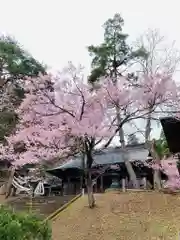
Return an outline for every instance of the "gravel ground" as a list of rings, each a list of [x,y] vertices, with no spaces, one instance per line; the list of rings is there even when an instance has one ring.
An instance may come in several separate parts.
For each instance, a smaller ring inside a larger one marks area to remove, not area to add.
[[[56,220],[52,223],[53,231],[53,240],[66,240],[70,239],[77,240],[146,240],[155,240],[159,239],[168,240],[172,239],[174,240],[179,239],[178,235],[180,232],[180,194],[175,195],[153,192],[138,192],[114,193],[109,192],[101,195],[96,195],[97,205],[95,209],[89,209],[87,203],[87,196],[82,197],[75,202],[67,209],[60,213]]]

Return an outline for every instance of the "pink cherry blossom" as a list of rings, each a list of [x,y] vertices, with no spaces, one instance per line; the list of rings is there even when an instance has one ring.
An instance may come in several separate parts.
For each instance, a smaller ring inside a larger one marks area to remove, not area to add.
[[[170,158],[164,159],[160,161],[160,164],[154,163],[153,162],[146,165],[155,170],[159,170],[166,174],[167,178],[167,180],[165,182],[163,187],[168,188],[172,190],[175,190],[180,189],[180,177],[179,172],[177,168],[177,159],[175,159],[171,156]]]
[[[141,94],[144,104],[148,103],[149,105],[156,106],[163,105],[164,103],[169,104],[177,100],[178,92],[177,86],[171,75],[168,75],[164,73],[161,74],[157,73],[159,74],[149,75],[144,75],[140,76],[139,81],[139,85],[141,89]]]
[[[67,157],[86,150],[92,153],[97,143],[105,139],[111,139],[121,126],[119,124],[117,120],[117,107],[121,114],[121,123],[124,124],[132,120],[145,117],[147,113],[146,111],[149,101],[154,99],[158,96],[157,104],[163,103],[164,99],[171,101],[172,98],[176,96],[172,79],[166,78],[162,80],[159,75],[149,79],[145,76],[140,81],[142,87],[136,87],[130,84],[125,77],[118,77],[116,86],[110,78],[104,78],[101,85],[93,92],[83,77],[82,67],[76,68],[71,64],[66,68],[55,76],[51,75],[41,75],[35,79],[28,78],[25,87],[26,94],[25,98],[17,111],[19,118],[19,123],[15,133],[7,138],[8,147],[4,147],[11,149],[8,157],[12,159],[17,166],[31,162],[46,161],[56,158]],[[19,153],[15,152],[13,146],[18,142],[24,142],[26,146],[26,151]],[[7,151],[1,149],[2,155]],[[153,78],[155,82],[153,86]],[[145,91],[150,88],[150,91]],[[169,93],[172,89],[172,94]]]
[[[114,132],[114,128],[109,120],[111,119],[107,110],[107,101],[102,96],[101,89],[92,93],[89,86],[83,82],[83,79],[80,72],[74,70],[75,72],[71,71],[71,77],[69,77],[69,72],[60,73],[55,77],[51,75],[49,76],[41,76],[35,79],[28,79],[28,83],[26,86],[26,97],[17,111],[20,119],[15,133],[6,139],[11,147],[18,142],[24,142],[26,146],[26,152],[14,153],[12,157],[14,163],[19,165],[27,163],[53,159],[53,158],[67,156],[79,152],[83,142],[86,139],[93,140],[94,144],[104,137],[111,137]]]
[[[164,172],[168,177],[168,179],[166,183],[165,182],[165,187],[172,189],[180,189],[180,178],[179,173],[177,167],[177,159],[173,159],[173,157],[168,157],[170,158],[161,161],[162,169]]]

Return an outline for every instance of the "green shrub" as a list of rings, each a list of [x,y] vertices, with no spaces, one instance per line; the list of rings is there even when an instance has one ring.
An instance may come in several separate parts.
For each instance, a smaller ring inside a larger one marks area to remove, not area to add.
[[[35,216],[33,215],[22,213],[16,213],[12,210],[6,207],[2,206],[0,208],[0,240],[50,240],[51,238],[51,230],[48,224],[48,223],[43,222]]]

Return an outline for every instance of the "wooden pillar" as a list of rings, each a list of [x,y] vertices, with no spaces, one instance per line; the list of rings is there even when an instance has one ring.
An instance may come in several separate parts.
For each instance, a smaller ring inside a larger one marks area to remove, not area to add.
[[[68,183],[67,189],[67,193],[70,194],[70,177],[68,177],[68,178],[67,181],[68,179],[67,185]]]
[[[85,177],[85,174],[83,174],[82,179],[82,187],[81,185],[82,189],[81,187],[82,192],[82,196],[86,195],[85,194],[85,190],[87,190],[87,174]]]
[[[146,177],[143,177],[142,181],[143,183],[143,188],[146,189],[147,187],[147,181]]]
[[[101,175],[100,178],[100,191],[103,192],[103,175]]]
[[[83,197],[84,195],[83,182],[83,176],[81,176],[80,179],[80,184],[79,188],[81,189],[79,189]]]
[[[97,180],[96,178],[95,189],[95,193],[99,192],[98,191],[97,186]]]
[[[126,179],[123,178],[122,181],[122,191],[125,192],[126,190]]]
[[[61,192],[61,196],[65,195],[64,194],[64,179],[62,179],[62,183],[61,187],[62,185]]]
[[[82,190],[83,186],[83,176],[81,176],[80,179],[80,190]]]
[[[127,188],[128,190],[129,186],[129,182],[127,176],[125,179],[125,188]]]

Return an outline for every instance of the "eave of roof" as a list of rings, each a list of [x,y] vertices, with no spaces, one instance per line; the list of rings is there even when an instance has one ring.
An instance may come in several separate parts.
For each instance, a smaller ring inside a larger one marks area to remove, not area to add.
[[[94,157],[93,155],[94,159],[93,166],[99,165],[103,165],[110,164],[120,163],[124,162],[122,154],[122,149],[120,148],[110,148],[112,149],[108,149],[101,151],[95,152]],[[148,155],[148,150],[141,146],[141,148],[139,147],[127,148],[127,153],[126,151],[127,156],[126,157],[131,161],[145,161]],[[77,157],[55,168],[48,170],[48,172],[50,172],[54,170],[63,169],[73,168],[82,169],[82,159],[79,157]]]

